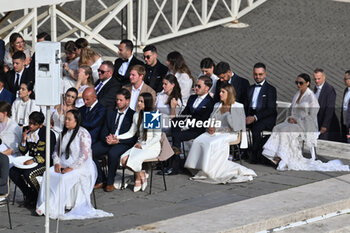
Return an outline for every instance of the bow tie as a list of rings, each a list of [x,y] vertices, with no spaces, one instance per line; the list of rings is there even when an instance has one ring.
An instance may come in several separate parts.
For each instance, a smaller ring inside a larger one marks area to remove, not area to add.
[[[255,87],[262,87],[262,85],[260,84],[255,84]]]
[[[128,62],[128,59],[122,59],[122,63]]]

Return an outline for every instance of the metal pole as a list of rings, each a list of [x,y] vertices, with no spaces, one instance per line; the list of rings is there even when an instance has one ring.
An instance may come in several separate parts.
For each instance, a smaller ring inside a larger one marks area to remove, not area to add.
[[[172,5],[172,27],[174,32],[177,32],[178,30],[177,23],[178,25],[178,0],[173,0]]]
[[[130,0],[127,6],[127,39],[132,40],[133,40],[133,2],[134,1]]]
[[[46,179],[45,202],[45,233],[49,233],[49,215],[50,217],[49,208],[49,199],[50,171],[49,173],[50,165],[50,116],[50,106],[46,106],[46,159]]]
[[[33,50],[35,50],[36,40],[36,38],[38,30],[37,31],[38,27],[37,22],[38,22],[37,13],[37,8],[33,8],[34,14],[32,22],[32,46]]]
[[[57,41],[57,31],[56,14],[56,5],[52,5],[51,8],[51,33],[52,41],[55,42]]]
[[[82,23],[84,23],[86,19],[86,0],[82,0],[81,3],[81,19],[80,19]],[[81,31],[80,33],[80,37],[84,37],[85,35],[85,33]]]

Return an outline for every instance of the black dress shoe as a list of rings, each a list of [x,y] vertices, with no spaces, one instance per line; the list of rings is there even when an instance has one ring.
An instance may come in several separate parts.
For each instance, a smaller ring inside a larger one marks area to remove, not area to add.
[[[172,168],[169,168],[164,171],[164,175],[177,175],[178,173],[178,171],[177,171]]]

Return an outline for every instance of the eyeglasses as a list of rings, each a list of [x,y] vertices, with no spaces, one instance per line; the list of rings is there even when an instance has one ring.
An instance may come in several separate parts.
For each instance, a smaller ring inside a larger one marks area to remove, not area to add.
[[[145,60],[148,59],[146,60],[150,59],[151,56],[150,55],[146,55],[145,57],[144,55],[144,60]]]
[[[254,76],[263,76],[265,74],[263,73],[254,73]]]
[[[106,71],[99,69],[98,68],[98,72],[102,74],[102,75],[107,72],[108,72],[110,71]]]
[[[201,88],[201,85],[200,84],[196,84],[195,87],[199,89]]]
[[[303,82],[295,81],[296,86],[297,85],[301,85],[300,86],[304,85],[305,82]]]

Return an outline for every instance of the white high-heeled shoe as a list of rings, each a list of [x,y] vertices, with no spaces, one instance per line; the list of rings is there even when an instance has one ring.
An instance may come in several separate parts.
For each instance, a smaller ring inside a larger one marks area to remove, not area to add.
[[[146,174],[148,174],[144,172],[144,174],[145,176],[141,178],[141,182],[142,186],[141,184],[141,190],[144,191],[145,191],[148,184],[147,182],[147,178]]]
[[[136,186],[135,187],[136,183],[141,183],[141,181],[135,181],[135,186],[134,184],[133,191],[133,192],[137,192],[141,190],[142,189],[142,185],[138,186]]]

